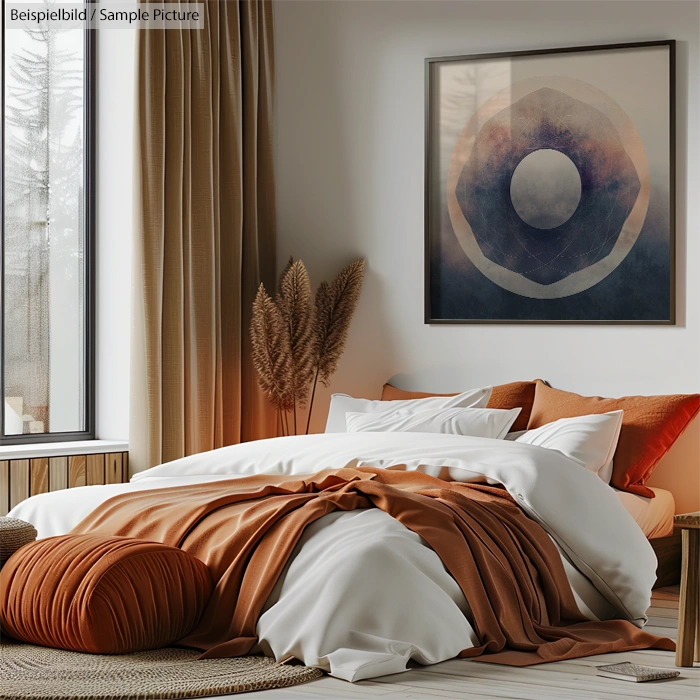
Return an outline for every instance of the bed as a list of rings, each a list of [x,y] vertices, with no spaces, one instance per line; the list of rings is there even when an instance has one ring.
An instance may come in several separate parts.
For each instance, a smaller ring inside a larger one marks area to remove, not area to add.
[[[519,414],[511,408],[493,409],[499,415],[483,413],[491,390],[465,391],[467,406],[427,406],[415,413],[398,411],[401,429],[380,425],[387,408],[373,406],[364,417],[345,402],[342,416],[359,430],[259,440],[188,457],[136,474],[129,484],[84,487],[38,495],[19,504],[9,515],[33,523],[41,538],[91,530],[84,525],[92,522],[99,533],[114,503],[125,506],[141,497],[149,505],[192,487],[215,498],[220,490],[235,489],[235,480],[267,478],[293,481],[321,470],[375,470],[379,473],[418,473],[441,483],[503,489],[529,519],[541,527],[556,553],[582,621],[624,620],[642,629],[656,576],[657,559],[647,536],[667,533],[674,506],[671,494],[657,489],[653,499],[612,489],[598,473],[612,470],[611,458],[620,433],[621,410],[583,422],[587,449],[571,437],[580,421],[562,423],[554,432],[557,449],[552,449],[550,427],[517,440],[503,439]],[[481,643],[474,622],[476,612],[457,576],[422,535],[382,508],[336,509],[307,524],[265,601],[255,628],[255,646],[250,650],[283,659],[293,656],[336,677],[353,681],[404,671],[410,661],[431,665],[467,652]],[[491,437],[451,433],[475,429]]]

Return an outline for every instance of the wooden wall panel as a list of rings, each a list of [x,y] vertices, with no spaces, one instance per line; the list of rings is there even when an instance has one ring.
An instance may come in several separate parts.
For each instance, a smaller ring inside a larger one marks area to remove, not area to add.
[[[105,481],[105,454],[92,454],[87,455],[86,472],[87,485],[104,485]]]
[[[49,459],[49,488],[51,492],[68,488],[68,457],[53,457]]]
[[[86,455],[70,456],[68,462],[68,488],[71,488],[86,485]]]
[[[10,509],[30,496],[30,460],[12,460],[10,463]]]
[[[0,516],[4,516],[16,505],[30,496],[51,491],[88,485],[110,484],[128,482],[129,477],[127,452],[104,454],[78,455],[67,457],[52,457],[17,460],[0,460]]]
[[[123,460],[122,453],[105,454],[105,484],[114,484],[123,483],[124,480],[122,471],[123,467]]]
[[[30,495],[34,495],[42,493],[48,492],[49,488],[49,462],[48,458],[36,458],[31,460],[30,465]]]
[[[6,515],[10,509],[10,499],[9,492],[10,488],[9,467],[9,461],[0,461],[0,516]]]

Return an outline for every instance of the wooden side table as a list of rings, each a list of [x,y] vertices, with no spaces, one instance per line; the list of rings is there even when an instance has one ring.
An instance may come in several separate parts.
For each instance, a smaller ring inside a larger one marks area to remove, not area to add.
[[[676,666],[687,667],[693,666],[693,661],[700,661],[700,511],[692,513],[682,514],[674,516],[674,525],[682,530],[682,563],[677,646],[675,662]]]

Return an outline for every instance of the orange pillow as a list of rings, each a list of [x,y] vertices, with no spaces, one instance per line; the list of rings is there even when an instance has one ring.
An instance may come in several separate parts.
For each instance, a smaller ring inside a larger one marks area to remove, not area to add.
[[[510,409],[520,407],[521,411],[511,428],[513,432],[527,429],[535,394],[535,381],[515,382],[494,386],[487,407],[497,409]],[[457,394],[443,394],[405,391],[388,384],[384,384],[382,393],[381,400],[403,400],[434,397],[439,396],[453,396]]]
[[[700,410],[700,395],[632,396],[615,399],[596,397],[588,397],[552,388],[539,379],[536,385],[535,398],[527,428],[533,429],[560,419],[591,414],[598,414],[621,409],[624,413],[620,436],[613,462],[613,474],[610,484],[616,488],[650,498],[654,498],[654,492],[644,485],[655,467]]]
[[[198,623],[212,592],[211,576],[205,564],[182,550],[159,543],[129,538],[82,535],[68,535],[38,540],[21,548],[11,556],[0,572],[0,630],[11,637],[32,644],[76,651],[104,654],[119,654],[168,646],[187,635]]]

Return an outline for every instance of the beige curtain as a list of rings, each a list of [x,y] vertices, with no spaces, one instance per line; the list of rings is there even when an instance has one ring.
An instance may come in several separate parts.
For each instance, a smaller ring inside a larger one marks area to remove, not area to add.
[[[250,359],[248,331],[251,307],[258,284],[275,285],[275,199],[272,148],[274,62],[272,0],[207,0],[204,30],[140,30],[137,53],[137,190],[132,357],[131,458],[133,471],[220,446],[275,434],[275,416],[259,392]]]

